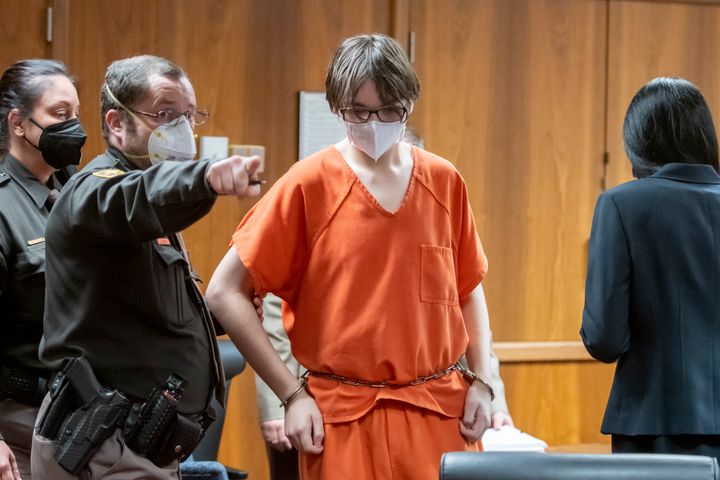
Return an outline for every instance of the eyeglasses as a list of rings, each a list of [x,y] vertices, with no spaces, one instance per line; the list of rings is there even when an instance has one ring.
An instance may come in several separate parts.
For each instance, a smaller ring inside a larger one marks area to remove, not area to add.
[[[163,125],[174,121],[180,117],[181,115],[186,117],[192,126],[201,125],[205,123],[209,115],[208,111],[203,109],[199,110],[191,109],[185,112],[180,112],[175,109],[170,108],[153,113],[128,109],[134,113],[139,114],[154,118],[159,125]]]
[[[396,122],[402,122],[406,120],[408,115],[407,109],[403,107],[384,107],[380,109],[374,110],[364,108],[352,107],[340,108],[340,113],[343,119],[344,120],[351,123],[364,123],[368,122],[372,114],[375,114],[380,121],[385,123]]]

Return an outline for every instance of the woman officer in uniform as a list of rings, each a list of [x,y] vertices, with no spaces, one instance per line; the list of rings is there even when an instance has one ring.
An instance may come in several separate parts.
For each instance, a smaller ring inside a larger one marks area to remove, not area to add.
[[[38,347],[42,334],[45,283],[44,234],[47,217],[60,188],[79,161],[86,136],[78,119],[79,101],[74,81],[62,63],[50,60],[23,60],[14,64],[5,71],[0,79],[0,320],[0,480],[30,479],[30,450],[33,428],[39,405],[47,389],[48,372],[38,359]]]

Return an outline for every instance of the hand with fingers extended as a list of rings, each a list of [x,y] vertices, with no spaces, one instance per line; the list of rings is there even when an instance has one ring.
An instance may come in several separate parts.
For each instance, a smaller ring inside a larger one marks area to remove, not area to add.
[[[248,157],[233,155],[231,157],[213,162],[208,169],[206,175],[206,179],[211,188],[219,195],[234,195],[240,198],[259,195],[260,191],[260,184],[250,184],[261,162],[260,157],[256,156]]]
[[[323,450],[323,445],[324,433],[322,416],[314,399],[307,392],[303,391],[286,406],[285,421],[285,432],[291,443],[300,453],[313,454],[320,454]]]
[[[489,391],[485,385],[479,382],[473,382],[470,386],[466,395],[464,410],[464,415],[460,422],[460,432],[468,443],[473,443],[480,439],[485,431],[490,426],[491,396]]]
[[[12,451],[4,441],[0,441],[0,480],[21,480],[20,474],[15,457]]]

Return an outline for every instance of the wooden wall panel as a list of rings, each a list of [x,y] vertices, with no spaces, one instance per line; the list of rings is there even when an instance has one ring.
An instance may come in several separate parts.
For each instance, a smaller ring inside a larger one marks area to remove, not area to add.
[[[88,139],[83,150],[83,165],[105,150],[105,145],[102,137],[99,98],[100,87],[103,82],[105,70],[111,61],[142,53],[147,53],[166,56],[160,41],[163,37],[164,26],[167,21],[165,14],[161,18],[162,6],[168,2],[136,0],[109,0],[99,3],[94,0],[54,0],[53,4],[58,14],[64,17],[66,25],[57,27],[62,42],[54,46],[53,56],[65,62],[72,73],[78,78],[80,90],[81,119],[88,134]]]
[[[490,0],[481,2],[417,0],[411,3],[410,31],[415,32],[416,66],[422,87],[421,98],[409,122],[425,137],[428,148],[455,163],[467,181],[482,241],[489,257],[490,269],[485,284],[495,341],[577,340],[582,308],[587,244],[595,199],[600,192],[603,148],[607,7],[606,1],[580,0]],[[588,362],[574,363],[552,362],[502,366],[512,415],[520,427],[552,444],[605,441],[598,432],[613,368]]]
[[[485,286],[496,340],[576,340],[582,306],[586,247],[595,199],[600,190],[603,143],[606,3],[592,0],[502,0],[471,2],[462,0],[439,2],[417,0],[412,3],[411,29],[416,35],[416,65],[421,83],[421,98],[410,120],[425,137],[428,148],[455,163],[467,181],[479,231],[491,264]]]
[[[501,375],[506,385],[506,392],[508,407],[517,427],[545,441],[551,447],[585,444],[608,444],[610,439],[600,433],[600,427],[612,380],[613,367],[591,361],[585,362],[510,363],[501,365]]]
[[[714,4],[626,1],[610,0],[609,42],[608,136],[609,163],[607,185],[611,187],[632,179],[630,165],[625,155],[622,140],[622,126],[627,107],[637,91],[651,79],[660,76],[678,76],[686,78],[698,86],[708,102],[717,127],[720,117],[720,63],[714,60],[720,57],[720,5]]]
[[[46,0],[3,0],[1,3],[3,20],[0,24],[0,74],[13,63],[21,59],[38,58],[46,58],[47,54],[46,33]]]

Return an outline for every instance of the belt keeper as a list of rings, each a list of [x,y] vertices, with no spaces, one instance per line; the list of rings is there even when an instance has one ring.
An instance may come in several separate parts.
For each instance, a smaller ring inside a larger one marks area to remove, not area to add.
[[[284,408],[295,398],[303,391],[304,391],[307,383],[307,379],[304,375],[300,380],[299,384],[296,388],[279,406]]]
[[[458,363],[458,367],[461,372],[471,383],[475,381],[479,382],[487,388],[490,394],[491,400],[493,402],[495,398],[495,394],[494,390],[490,384],[485,378],[466,368]]]

